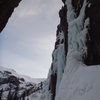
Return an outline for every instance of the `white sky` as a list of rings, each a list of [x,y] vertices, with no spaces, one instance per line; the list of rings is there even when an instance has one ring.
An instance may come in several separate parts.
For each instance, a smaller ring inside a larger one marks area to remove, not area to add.
[[[53,49],[54,49],[54,45],[56,38],[56,28],[59,23],[59,19],[58,12],[62,5],[62,4],[61,0],[22,0],[18,8],[16,8],[14,12],[7,25],[3,31],[0,35],[0,45],[1,49],[0,54],[0,64],[1,66],[10,68],[14,69],[20,74],[22,74],[30,76],[34,78],[46,78],[49,69],[52,61],[51,62],[52,57],[51,57]]]

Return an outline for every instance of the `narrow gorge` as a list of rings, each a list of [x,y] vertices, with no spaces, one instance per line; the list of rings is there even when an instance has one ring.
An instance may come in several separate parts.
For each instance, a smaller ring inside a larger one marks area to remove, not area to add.
[[[99,78],[100,74],[100,0],[62,0],[63,4],[63,5],[59,12],[60,23],[57,27],[56,36],[55,48],[52,54],[52,62],[51,67],[48,74],[48,78],[46,80],[42,93],[41,100],[99,100],[100,98],[100,85],[99,87],[100,82]],[[17,7],[19,3],[22,0],[0,0],[0,32],[2,31],[5,26],[15,7]]]

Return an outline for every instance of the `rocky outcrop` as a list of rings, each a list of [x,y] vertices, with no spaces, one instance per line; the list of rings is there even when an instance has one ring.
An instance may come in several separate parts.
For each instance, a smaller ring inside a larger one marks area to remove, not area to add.
[[[10,84],[15,84],[17,87],[19,84],[20,83],[18,78],[14,76],[10,76],[6,78],[0,78],[0,85],[5,84],[12,83]]]
[[[0,0],[0,33],[2,31],[7,23],[9,18],[13,12],[14,10],[14,8],[16,8],[21,0]]]
[[[68,27],[67,20],[66,14],[67,16],[67,6],[65,5],[63,6],[62,7],[60,11],[59,10],[60,23],[57,28],[57,34],[59,34],[59,32],[63,31],[64,33],[64,38],[63,42],[64,42],[65,56],[67,55],[68,47],[68,33],[67,35],[68,31]]]
[[[24,100],[29,99],[30,95],[33,95],[37,92],[42,90],[42,88],[43,82],[37,83],[34,82],[34,83],[30,81],[26,81],[25,76],[24,77],[24,78],[19,75],[13,70],[5,68],[0,66],[0,100]]]

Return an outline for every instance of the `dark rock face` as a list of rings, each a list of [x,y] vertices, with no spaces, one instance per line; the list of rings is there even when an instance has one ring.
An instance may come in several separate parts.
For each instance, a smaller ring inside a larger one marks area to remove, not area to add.
[[[2,84],[6,84],[11,83],[17,86],[20,84],[18,83],[20,83],[18,78],[14,76],[10,76],[7,78],[1,78],[0,81],[1,86]]]
[[[60,52],[62,51],[58,50],[62,47],[61,46],[65,47],[63,48],[62,49],[63,54],[62,52],[61,55],[62,56],[60,60],[62,59],[66,59],[67,53],[68,49],[67,51],[68,47],[68,33],[67,35],[68,31],[67,33],[68,29],[67,20],[66,16],[67,12],[67,8],[65,4],[65,0],[63,0],[64,6],[60,9],[59,14],[60,19],[60,23],[57,27],[57,35],[56,33],[57,38],[55,44],[55,48],[52,55],[52,59],[51,72],[52,72],[50,76],[49,91],[50,91],[52,95],[51,96],[51,100],[55,100],[56,93],[57,91],[57,87],[59,83],[60,85],[59,81],[61,81],[57,78],[59,77],[58,73],[61,73],[65,72],[64,71],[64,70],[63,66],[65,66],[61,64],[60,66],[59,64],[59,58],[56,57],[58,57]],[[59,71],[59,67],[61,68],[60,71],[60,72]],[[59,38],[61,37],[63,36],[63,38]]]
[[[67,12],[67,8],[65,4],[59,12],[60,22],[60,24],[58,26],[57,33],[58,35],[59,31],[63,31],[64,33],[64,39],[65,53],[65,57],[67,54],[68,49],[67,51],[68,47],[68,30],[67,17],[66,18]]]
[[[13,12],[14,10],[14,8],[16,8],[21,0],[0,0],[0,32],[1,32],[7,23],[9,18]]]
[[[52,94],[51,99],[54,100],[55,100],[56,91],[56,87],[57,77],[56,72],[55,74],[51,74],[51,77],[49,90],[50,90]]]
[[[88,37],[87,44],[87,49],[88,47],[86,62],[87,65],[96,65],[100,64],[100,0],[94,0],[96,1],[92,0],[88,0],[89,4],[90,2],[90,7],[87,7],[86,12],[86,16],[89,17],[90,21],[90,27],[88,28],[89,32],[88,36],[87,39]]]
[[[0,73],[2,77],[0,77],[0,85],[5,84],[12,84],[16,86],[19,86],[20,82],[20,79],[13,75],[12,74],[12,73],[8,71],[3,71],[5,72],[0,71]]]
[[[19,84],[20,83],[18,78],[14,76],[10,76],[9,78],[8,76],[8,83],[11,83],[16,85],[17,87]]]

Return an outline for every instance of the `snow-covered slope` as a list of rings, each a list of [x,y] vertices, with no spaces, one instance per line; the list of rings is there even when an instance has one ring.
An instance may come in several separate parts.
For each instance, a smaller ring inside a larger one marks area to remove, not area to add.
[[[44,81],[43,79],[39,79],[38,81],[38,79],[34,79],[27,76],[26,77],[22,75],[17,74],[14,70],[6,68],[0,66],[0,100],[14,100],[25,99],[25,100],[29,98],[30,98],[32,99],[28,99],[31,100],[35,100],[33,99],[32,98],[34,98],[38,100],[37,98],[41,98],[40,97],[42,89],[43,81]],[[37,97],[36,96],[37,94]]]
[[[92,66],[88,67],[80,63],[76,62],[72,62],[74,65],[68,67],[72,67],[69,70],[66,68],[61,84],[59,93],[56,98],[56,100],[99,100],[100,98],[100,78],[99,80],[100,72],[100,66]]]

